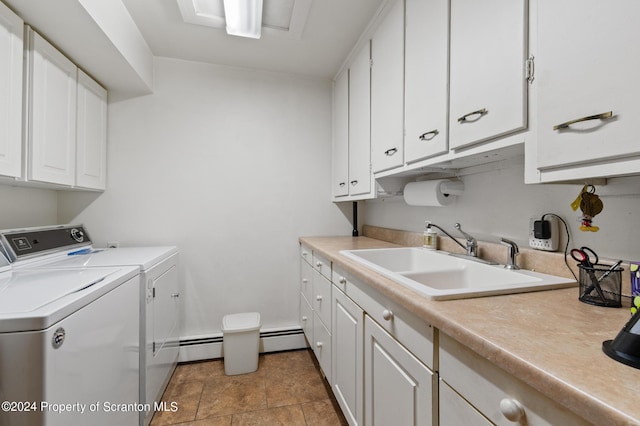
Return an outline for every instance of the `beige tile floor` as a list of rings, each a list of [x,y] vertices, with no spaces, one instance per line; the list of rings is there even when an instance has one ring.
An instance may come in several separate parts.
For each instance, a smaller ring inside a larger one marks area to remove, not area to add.
[[[226,377],[222,360],[205,361],[178,365],[162,397],[169,408],[173,402],[177,410],[156,412],[150,426],[172,425],[191,426],[281,425],[292,426],[330,426],[347,424],[331,392],[328,384],[322,376],[310,349],[260,355],[258,372]]]

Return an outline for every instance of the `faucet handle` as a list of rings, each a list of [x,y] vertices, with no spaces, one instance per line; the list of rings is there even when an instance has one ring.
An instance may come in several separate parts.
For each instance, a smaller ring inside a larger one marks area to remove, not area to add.
[[[511,247],[514,251],[515,255],[519,253],[519,249],[517,244],[515,242],[505,238],[501,238],[501,244]]]
[[[467,243],[466,247],[467,255],[473,257],[477,257],[477,240],[472,236],[465,232],[461,227],[460,223],[456,223],[454,226],[465,238]]]
[[[501,238],[500,243],[508,247],[507,255],[508,255],[507,263],[504,268],[511,269],[520,269],[516,264],[516,257],[519,253],[519,249],[517,244],[510,240],[505,238]]]

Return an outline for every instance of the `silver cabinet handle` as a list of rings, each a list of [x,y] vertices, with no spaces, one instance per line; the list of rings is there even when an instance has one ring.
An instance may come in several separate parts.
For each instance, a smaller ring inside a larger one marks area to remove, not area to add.
[[[317,295],[316,298],[317,301],[321,302],[323,299],[324,298],[320,295]]]
[[[486,108],[484,108],[465,114],[456,120],[460,123],[468,122],[472,122],[476,121],[489,112]],[[478,116],[472,120],[469,118],[472,117],[474,116]]]
[[[339,283],[342,284],[346,284],[347,281],[345,277],[340,277],[339,279]]]
[[[608,119],[613,117],[612,111],[608,111],[603,113],[584,117],[577,119],[569,121],[553,126],[553,130],[557,130],[567,128],[573,124],[586,121],[595,120],[599,120],[597,119],[603,120]]]
[[[349,183],[354,186],[358,184],[358,180],[353,180]]]
[[[419,136],[419,139],[423,141],[427,141],[431,140],[436,137],[439,133],[440,132],[436,129],[433,130],[428,132],[426,132]]]
[[[172,294],[171,295],[172,298],[177,298],[179,297],[179,293],[174,293]]]
[[[382,315],[384,320],[389,321],[393,319],[393,312],[390,310],[384,309]]]
[[[343,187],[347,184],[344,182],[340,182],[339,185],[341,187]]]
[[[385,151],[385,153],[387,156],[391,156],[398,152],[398,150],[395,146],[394,148],[389,149]]]

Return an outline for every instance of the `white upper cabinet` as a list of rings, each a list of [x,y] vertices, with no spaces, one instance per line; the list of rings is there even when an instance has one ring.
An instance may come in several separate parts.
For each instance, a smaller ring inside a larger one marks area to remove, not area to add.
[[[372,155],[371,160],[374,173],[403,165],[404,149],[403,145],[404,133],[404,0],[394,0],[388,13],[375,31],[372,40],[371,101],[371,145]]]
[[[29,159],[28,180],[72,186],[75,182],[76,117],[77,67],[68,59],[37,33],[30,29],[27,33],[29,38],[28,57],[29,70],[28,95],[28,123],[27,130]]]
[[[76,167],[76,186],[84,188],[102,190],[106,189],[107,141],[107,91],[81,70],[78,70],[77,93],[77,144]]]
[[[333,135],[332,158],[332,194],[334,198],[349,195],[348,177],[349,139],[349,118],[348,114],[349,100],[349,70],[347,69],[340,74],[335,80],[333,90]]]
[[[0,175],[11,177],[20,177],[22,172],[22,98],[23,76],[23,21],[0,1]]]
[[[107,91],[86,74],[52,45],[32,29],[27,26],[26,61],[27,66],[26,91],[26,118],[24,127],[27,155],[26,168],[26,180],[62,188],[74,188],[94,190],[104,190],[106,186],[107,136]]]
[[[638,102],[640,58],[634,45],[640,38],[640,28],[636,20],[640,15],[640,2],[633,0],[620,0],[605,3],[595,0],[569,0],[563,1],[539,0],[537,16],[536,88],[537,92],[537,168],[543,172],[542,181],[608,176],[640,172],[640,165],[637,159],[640,149],[637,139],[640,129],[640,106]],[[554,174],[564,167],[565,172]],[[545,172],[549,172],[550,177],[545,177]]]
[[[526,74],[528,0],[495,0],[491,1],[465,0],[451,0],[450,63],[450,86],[449,147],[455,149],[497,138],[526,128],[527,79]],[[576,23],[573,17],[564,25]]]
[[[349,195],[372,195],[371,154],[371,118],[370,113],[371,97],[370,88],[371,80],[370,43],[366,43],[354,59],[349,71],[349,90],[348,113],[349,120],[348,131],[349,144],[348,155]]]
[[[449,0],[406,0],[405,43],[405,132],[404,147],[405,163],[411,163],[429,157],[448,152],[448,74]]]

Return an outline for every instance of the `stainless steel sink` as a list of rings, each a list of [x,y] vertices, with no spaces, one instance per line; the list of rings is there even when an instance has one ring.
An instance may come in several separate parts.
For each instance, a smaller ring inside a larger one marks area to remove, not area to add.
[[[445,252],[429,250],[416,247],[354,250],[340,251],[341,254],[362,264],[382,274],[400,284],[413,289],[435,300],[457,299],[543,290],[575,286],[577,282],[566,278],[524,270],[509,270],[500,265],[488,265],[469,259],[452,256]]]

